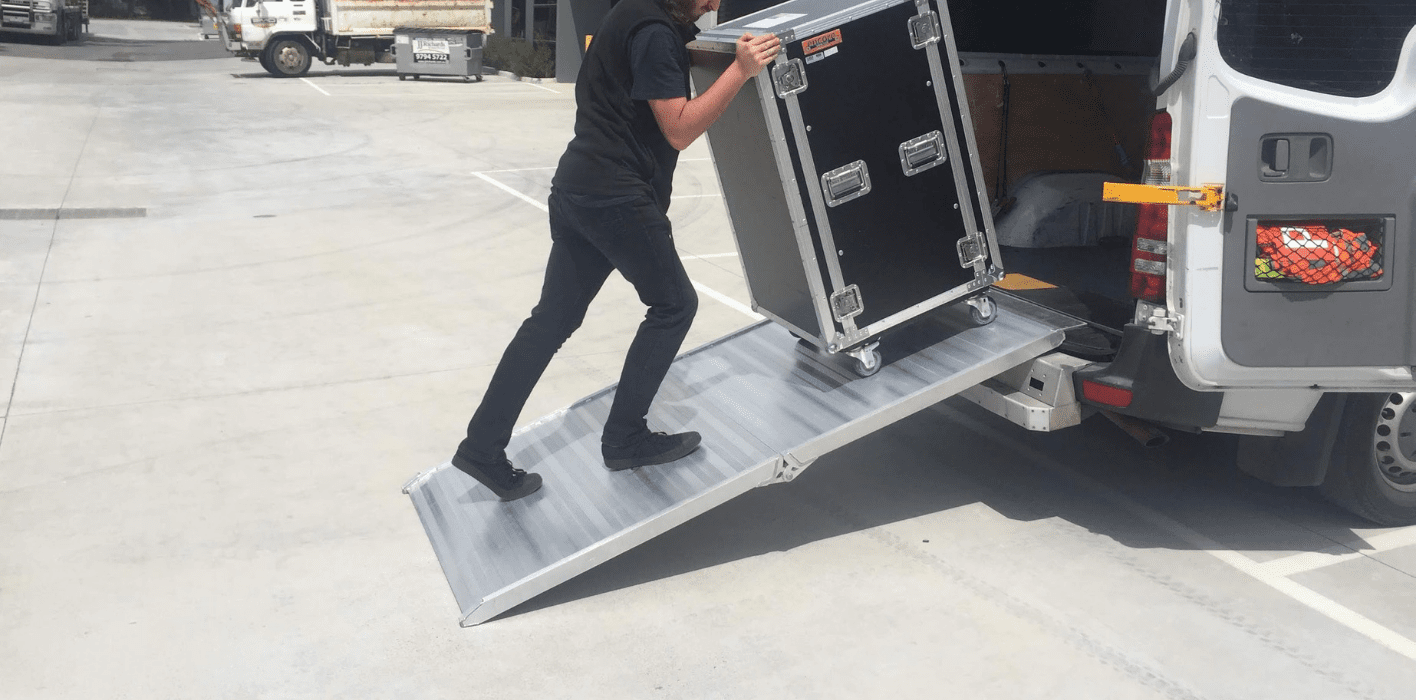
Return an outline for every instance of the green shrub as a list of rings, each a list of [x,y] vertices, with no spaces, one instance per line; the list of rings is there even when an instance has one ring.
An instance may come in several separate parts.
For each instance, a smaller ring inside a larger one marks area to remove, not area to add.
[[[522,77],[549,78],[555,75],[555,57],[552,49],[548,43],[541,40],[533,41],[494,34],[486,37],[483,52],[483,64],[497,69],[508,71]]]

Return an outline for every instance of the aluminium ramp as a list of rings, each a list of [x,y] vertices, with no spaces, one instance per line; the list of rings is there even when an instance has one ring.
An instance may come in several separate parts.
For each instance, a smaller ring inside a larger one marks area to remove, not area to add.
[[[619,472],[605,470],[599,451],[599,435],[614,393],[613,385],[520,430],[507,451],[514,463],[544,475],[545,487],[528,497],[506,504],[447,462],[414,478],[403,488],[412,500],[459,605],[464,626],[476,625],[755,487],[791,479],[818,457],[1056,347],[1074,322],[997,292],[998,318],[987,326],[975,326],[962,304],[940,311],[928,323],[935,326],[927,343],[885,354],[886,365],[875,375],[863,379],[817,359],[782,328],[764,321],[679,356],[672,366],[651,411],[651,424],[671,432],[692,429],[703,434],[703,447],[675,463]]]

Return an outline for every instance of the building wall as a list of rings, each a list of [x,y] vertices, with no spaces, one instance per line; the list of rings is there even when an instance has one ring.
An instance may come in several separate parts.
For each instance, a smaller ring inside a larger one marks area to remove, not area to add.
[[[614,0],[561,0],[558,7],[557,34],[556,77],[557,82],[574,83],[580,67],[585,49],[586,35],[593,35],[612,5]]]

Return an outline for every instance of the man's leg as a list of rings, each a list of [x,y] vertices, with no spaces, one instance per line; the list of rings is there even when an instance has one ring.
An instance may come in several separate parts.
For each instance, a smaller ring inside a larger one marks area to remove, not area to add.
[[[671,225],[666,215],[647,198],[620,206],[624,215],[616,231],[587,227],[586,234],[634,287],[641,301],[649,308],[629,349],[602,440],[606,447],[607,465],[617,469],[637,465],[623,460],[646,464],[659,462],[643,461],[653,452],[669,461],[697,447],[697,434],[683,438],[676,446],[650,434],[645,420],[651,403],[692,324],[697,308],[697,295],[683,267],[673,243]],[[612,451],[619,458],[618,466],[609,463]],[[652,439],[655,445],[643,446],[645,439]]]
[[[554,192],[550,198],[552,246],[540,300],[506,349],[478,408],[468,426],[467,436],[458,447],[453,463],[465,472],[467,463],[485,468],[481,471],[505,471],[499,468],[506,460],[505,450],[517,419],[527,399],[553,356],[582,322],[588,307],[612,269],[611,263],[580,233],[581,222],[575,208],[567,205]]]

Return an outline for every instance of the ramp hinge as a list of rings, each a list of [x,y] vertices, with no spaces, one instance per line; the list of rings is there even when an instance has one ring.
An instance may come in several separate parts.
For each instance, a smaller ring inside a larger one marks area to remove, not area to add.
[[[784,453],[773,474],[767,481],[763,482],[761,486],[777,483],[784,483],[792,481],[803,471],[814,463],[815,459],[800,460],[789,453]]]

